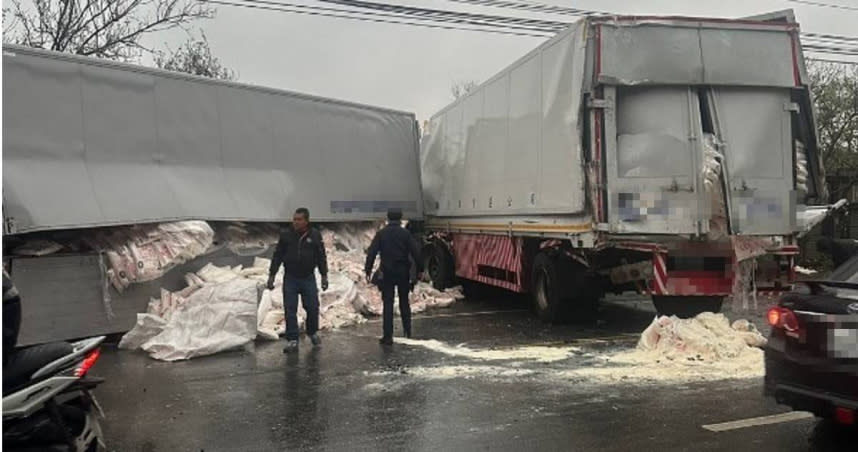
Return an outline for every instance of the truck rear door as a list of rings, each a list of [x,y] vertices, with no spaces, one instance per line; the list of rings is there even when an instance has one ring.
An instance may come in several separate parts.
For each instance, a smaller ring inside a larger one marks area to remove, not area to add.
[[[648,86],[644,87],[606,87],[605,98],[609,101],[606,113],[605,133],[608,206],[608,221],[611,232],[653,234],[695,234],[707,232],[708,223],[700,221],[701,210],[699,171],[702,154],[699,100],[695,91],[688,87]]]
[[[710,104],[717,134],[723,145],[722,151],[726,161],[726,173],[729,197],[730,224],[733,234],[752,235],[790,235],[796,228],[796,196],[794,188],[793,136],[791,128],[791,112],[794,108],[787,89],[778,89],[731,87],[720,87],[711,89]]]

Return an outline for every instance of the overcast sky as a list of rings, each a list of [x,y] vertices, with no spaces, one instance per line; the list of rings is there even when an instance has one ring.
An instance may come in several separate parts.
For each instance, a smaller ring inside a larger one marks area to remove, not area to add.
[[[399,25],[370,23],[224,6],[218,6],[216,19],[197,23],[196,27],[206,33],[214,51],[226,65],[237,71],[243,82],[308,93],[415,112],[420,120],[426,119],[451,101],[450,87],[455,81],[474,80],[483,81],[541,43],[544,39],[464,31],[439,30]],[[541,2],[626,14],[671,14],[737,17],[790,8],[794,9],[803,31],[857,36],[858,11],[841,10],[796,4],[781,0],[540,0]],[[444,0],[378,0],[394,3],[504,15],[526,15],[495,8],[464,8]],[[181,33],[153,36],[154,44],[176,46],[185,38]],[[858,0],[821,0],[826,3],[858,6]],[[531,16],[556,20],[575,20],[561,16]]]

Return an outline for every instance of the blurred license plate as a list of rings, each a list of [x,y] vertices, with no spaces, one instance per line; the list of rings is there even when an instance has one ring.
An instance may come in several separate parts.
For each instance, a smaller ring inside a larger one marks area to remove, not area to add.
[[[858,329],[848,328],[834,328],[829,330],[828,341],[828,348],[829,356],[836,358],[858,358]]]

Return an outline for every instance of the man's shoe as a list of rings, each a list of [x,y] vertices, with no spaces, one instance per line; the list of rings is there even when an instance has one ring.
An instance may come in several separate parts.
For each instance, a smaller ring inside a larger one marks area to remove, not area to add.
[[[382,337],[379,341],[380,344],[385,345],[393,345],[393,339],[390,337]]]
[[[321,345],[322,342],[321,339],[318,334],[314,334],[309,336],[310,339],[312,344],[317,347]]]
[[[412,335],[411,331],[406,330],[404,333],[404,336],[407,338],[412,338]]]
[[[299,344],[297,340],[291,340],[290,342],[289,340],[283,350],[283,353],[287,353],[291,352],[296,351],[298,350]]]

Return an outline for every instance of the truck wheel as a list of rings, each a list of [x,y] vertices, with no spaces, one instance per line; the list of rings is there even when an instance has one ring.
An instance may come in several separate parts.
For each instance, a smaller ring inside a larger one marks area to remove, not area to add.
[[[465,296],[467,301],[483,300],[488,298],[489,286],[479,282],[468,280],[461,280],[460,282],[463,289],[463,293]]]
[[[561,275],[560,279],[564,286],[560,289],[564,300],[562,307],[562,320],[577,322],[588,322],[597,315],[599,303],[604,295],[601,282],[588,268],[576,262],[569,260],[562,260],[558,268]]]
[[[723,296],[659,296],[653,295],[652,300],[657,312],[661,315],[674,315],[680,318],[690,318],[704,312],[720,312],[724,298]]]
[[[444,247],[437,245],[432,245],[427,253],[426,264],[427,272],[434,288],[438,290],[444,290],[453,286],[453,258]]]
[[[533,307],[535,312],[542,321],[550,323],[558,320],[561,301],[561,294],[559,288],[559,282],[557,278],[557,263],[553,258],[541,252],[535,259],[533,267],[532,280],[532,287]]]

